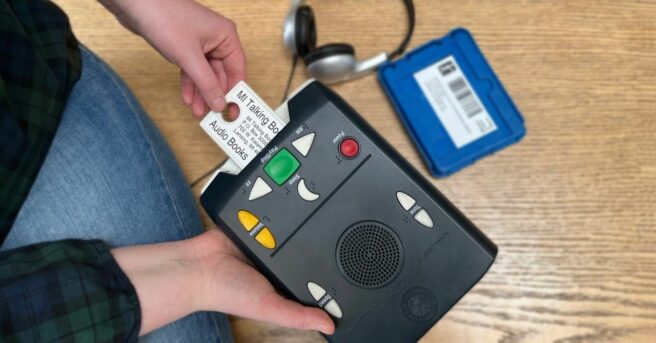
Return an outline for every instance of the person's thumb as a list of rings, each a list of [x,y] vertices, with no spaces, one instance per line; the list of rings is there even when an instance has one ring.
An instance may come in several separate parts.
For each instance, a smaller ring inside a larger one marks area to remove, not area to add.
[[[191,79],[207,104],[211,109],[217,112],[223,111],[226,105],[224,90],[220,87],[220,81],[204,55],[199,51],[191,54],[180,61],[180,66],[183,70]]]
[[[307,307],[276,294],[271,294],[263,300],[259,314],[263,317],[258,319],[268,321],[283,326],[301,330],[315,330],[330,335],[334,333],[335,327],[334,323],[325,311],[321,309],[313,307]]]

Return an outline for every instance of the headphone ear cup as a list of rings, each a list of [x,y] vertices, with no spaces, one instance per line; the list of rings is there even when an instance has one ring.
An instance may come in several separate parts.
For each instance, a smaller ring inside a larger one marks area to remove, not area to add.
[[[316,28],[315,18],[312,8],[306,5],[303,5],[298,8],[296,12],[295,23],[295,33],[296,51],[299,57],[303,58],[310,52],[316,48],[317,35]]]
[[[350,74],[354,72],[356,66],[355,51],[351,45],[342,43],[332,43],[317,48],[306,55],[303,60],[311,77],[328,83],[333,82],[342,81],[348,78]]]
[[[333,43],[324,45],[313,50],[304,56],[304,62],[307,66],[321,59],[337,55],[348,55],[355,56],[355,49],[351,45],[344,43]]]

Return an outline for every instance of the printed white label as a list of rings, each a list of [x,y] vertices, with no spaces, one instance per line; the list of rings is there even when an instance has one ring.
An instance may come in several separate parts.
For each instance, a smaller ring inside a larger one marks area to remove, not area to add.
[[[460,148],[497,129],[494,122],[461,70],[453,56],[449,56],[415,73],[414,77],[437,116],[442,123],[456,147]]]
[[[286,124],[268,106],[247,84],[241,81],[226,94],[226,102],[237,104],[240,112],[238,118],[231,122],[225,121],[221,113],[210,111],[203,119],[200,124],[201,127],[241,170],[250,163],[253,158],[271,141]]]

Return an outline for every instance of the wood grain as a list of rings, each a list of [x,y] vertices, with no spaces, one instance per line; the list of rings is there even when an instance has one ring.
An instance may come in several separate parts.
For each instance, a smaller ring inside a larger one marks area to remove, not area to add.
[[[522,1],[417,0],[418,23],[411,47],[440,36],[458,25],[469,28],[526,118],[528,134],[521,143],[485,159],[447,179],[431,181],[501,247],[499,257],[485,278],[445,316],[420,342],[656,342],[656,92],[656,1]],[[188,179],[194,179],[224,157],[202,133],[180,100],[178,70],[167,63],[141,39],[128,33],[97,3],[86,0],[58,0],[70,16],[78,38],[110,63],[130,86],[172,146]],[[248,81],[270,105],[279,101],[291,61],[281,43],[281,22],[289,7],[288,1],[202,1],[236,22],[248,59]],[[360,57],[394,47],[403,36],[405,25],[401,1],[310,1],[318,16],[319,43],[347,41],[355,45]],[[427,177],[426,170],[373,75],[360,80],[333,87]],[[321,337],[248,320],[233,319],[233,327],[237,342],[321,342]],[[293,82],[298,86],[306,75],[300,71]]]

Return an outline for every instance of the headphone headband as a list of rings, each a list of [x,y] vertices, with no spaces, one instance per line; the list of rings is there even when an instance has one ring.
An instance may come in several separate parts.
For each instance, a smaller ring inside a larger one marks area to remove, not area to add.
[[[412,0],[404,0],[408,16],[408,29],[404,38],[400,45],[390,53],[383,52],[363,61],[355,61],[355,50],[349,44],[331,44],[316,48],[316,32],[313,13],[310,7],[306,5],[304,0],[292,0],[292,6],[285,19],[283,30],[283,38],[285,46],[296,56],[302,57],[311,75],[320,80],[327,82],[338,82],[348,80],[362,76],[378,67],[389,59],[401,55],[408,45],[413,33],[415,24],[415,10]]]

